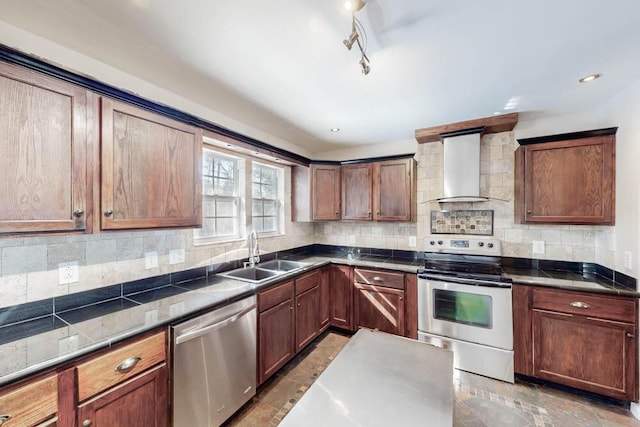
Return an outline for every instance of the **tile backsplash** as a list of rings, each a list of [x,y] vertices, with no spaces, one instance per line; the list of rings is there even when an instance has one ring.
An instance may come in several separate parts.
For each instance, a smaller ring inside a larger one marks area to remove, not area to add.
[[[465,234],[491,236],[493,235],[493,210],[432,210],[430,217],[430,229],[432,234]]]

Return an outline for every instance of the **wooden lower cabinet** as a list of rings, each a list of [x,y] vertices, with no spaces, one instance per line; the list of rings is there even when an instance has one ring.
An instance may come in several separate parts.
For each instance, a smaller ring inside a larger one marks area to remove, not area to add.
[[[321,332],[329,327],[331,318],[330,303],[329,273],[330,267],[328,266],[321,269],[320,273],[321,277],[319,287],[319,304],[320,328]]]
[[[0,390],[0,417],[3,417],[0,422],[3,427],[19,426],[23,427],[28,426],[50,426],[55,425],[56,416],[58,412],[58,383],[56,374],[51,374],[46,377],[28,381],[17,386],[10,386]]]
[[[637,368],[638,364],[637,319],[637,299],[547,288],[515,285],[513,291],[514,335],[514,369],[517,373],[558,383],[622,400],[638,400]]]
[[[167,374],[167,367],[165,363],[124,383],[119,385],[96,397],[78,406],[78,426],[106,427],[120,425],[137,426],[162,427],[168,425]]]
[[[289,292],[290,297],[280,301],[277,305],[259,313],[258,318],[258,384],[262,383],[291,359],[295,353],[294,338],[295,320],[293,302],[292,283],[289,282],[283,285],[292,288]],[[260,304],[260,293],[259,295],[259,304]],[[257,308],[261,310],[260,305]]]
[[[301,294],[296,296],[295,319],[295,349],[296,353],[303,349],[319,335],[320,327],[319,304],[320,288],[317,286]]]
[[[349,266],[331,265],[329,272],[330,315],[330,325],[350,331],[354,331],[353,322],[353,312],[352,308],[353,294],[353,268]]]
[[[355,283],[354,308],[354,312],[355,326],[358,328],[362,327],[381,331],[403,336],[405,335],[404,302],[404,290],[397,289],[378,286]]]

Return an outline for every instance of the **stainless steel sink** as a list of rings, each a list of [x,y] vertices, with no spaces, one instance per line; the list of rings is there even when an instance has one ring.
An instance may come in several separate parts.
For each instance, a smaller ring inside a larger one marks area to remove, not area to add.
[[[254,267],[247,267],[238,269],[223,273],[218,273],[219,276],[231,278],[255,284],[259,284],[273,278],[305,267],[310,264],[293,261],[283,260],[273,260],[258,265]]]
[[[268,270],[281,271],[287,272],[299,269],[305,267],[309,265],[308,263],[303,263],[295,261],[285,260],[274,260],[259,264],[258,267],[264,269]]]

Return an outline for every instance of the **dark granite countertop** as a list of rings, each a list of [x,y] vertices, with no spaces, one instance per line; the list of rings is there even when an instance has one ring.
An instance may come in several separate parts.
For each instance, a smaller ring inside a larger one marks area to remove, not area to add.
[[[542,269],[509,267],[504,267],[505,276],[511,279],[515,286],[519,284],[582,291],[605,294],[635,297],[640,297],[640,292],[624,283],[613,280],[591,272],[569,271]]]
[[[117,294],[111,289],[101,289],[77,295],[77,305],[67,299],[63,302],[69,306],[51,314],[45,314],[38,303],[37,311],[30,307],[25,310],[35,313],[31,319],[24,314],[25,307],[3,309],[0,318],[13,316],[18,320],[8,325],[0,327],[0,386],[16,381],[38,372],[57,366],[94,351],[105,348],[125,339],[159,327],[170,325],[252,295],[258,291],[279,282],[333,262],[347,265],[395,270],[415,274],[423,263],[410,259],[398,259],[386,256],[360,256],[354,259],[346,256],[328,255],[300,255],[286,257],[310,263],[307,267],[278,277],[258,285],[221,277],[211,273],[203,277],[170,283],[168,278],[151,278],[118,287]],[[147,288],[138,282],[154,282],[151,289]]]

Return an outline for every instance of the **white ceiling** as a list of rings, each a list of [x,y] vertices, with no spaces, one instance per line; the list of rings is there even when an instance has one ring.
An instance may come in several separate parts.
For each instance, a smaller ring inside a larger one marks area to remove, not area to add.
[[[299,146],[306,152],[317,153],[351,145],[390,143],[413,138],[414,129],[516,111],[531,114],[561,114],[594,109],[640,77],[640,24],[640,1],[634,0],[589,1],[585,0],[370,0],[357,15],[366,28],[371,71],[368,76],[361,75],[357,50],[348,51],[341,42],[350,32],[350,14],[335,0],[0,0],[0,20],[92,57]],[[578,84],[578,78],[598,71],[604,77],[589,84]],[[328,132],[333,127],[342,128],[340,133]],[[515,109],[504,109],[510,102]]]

